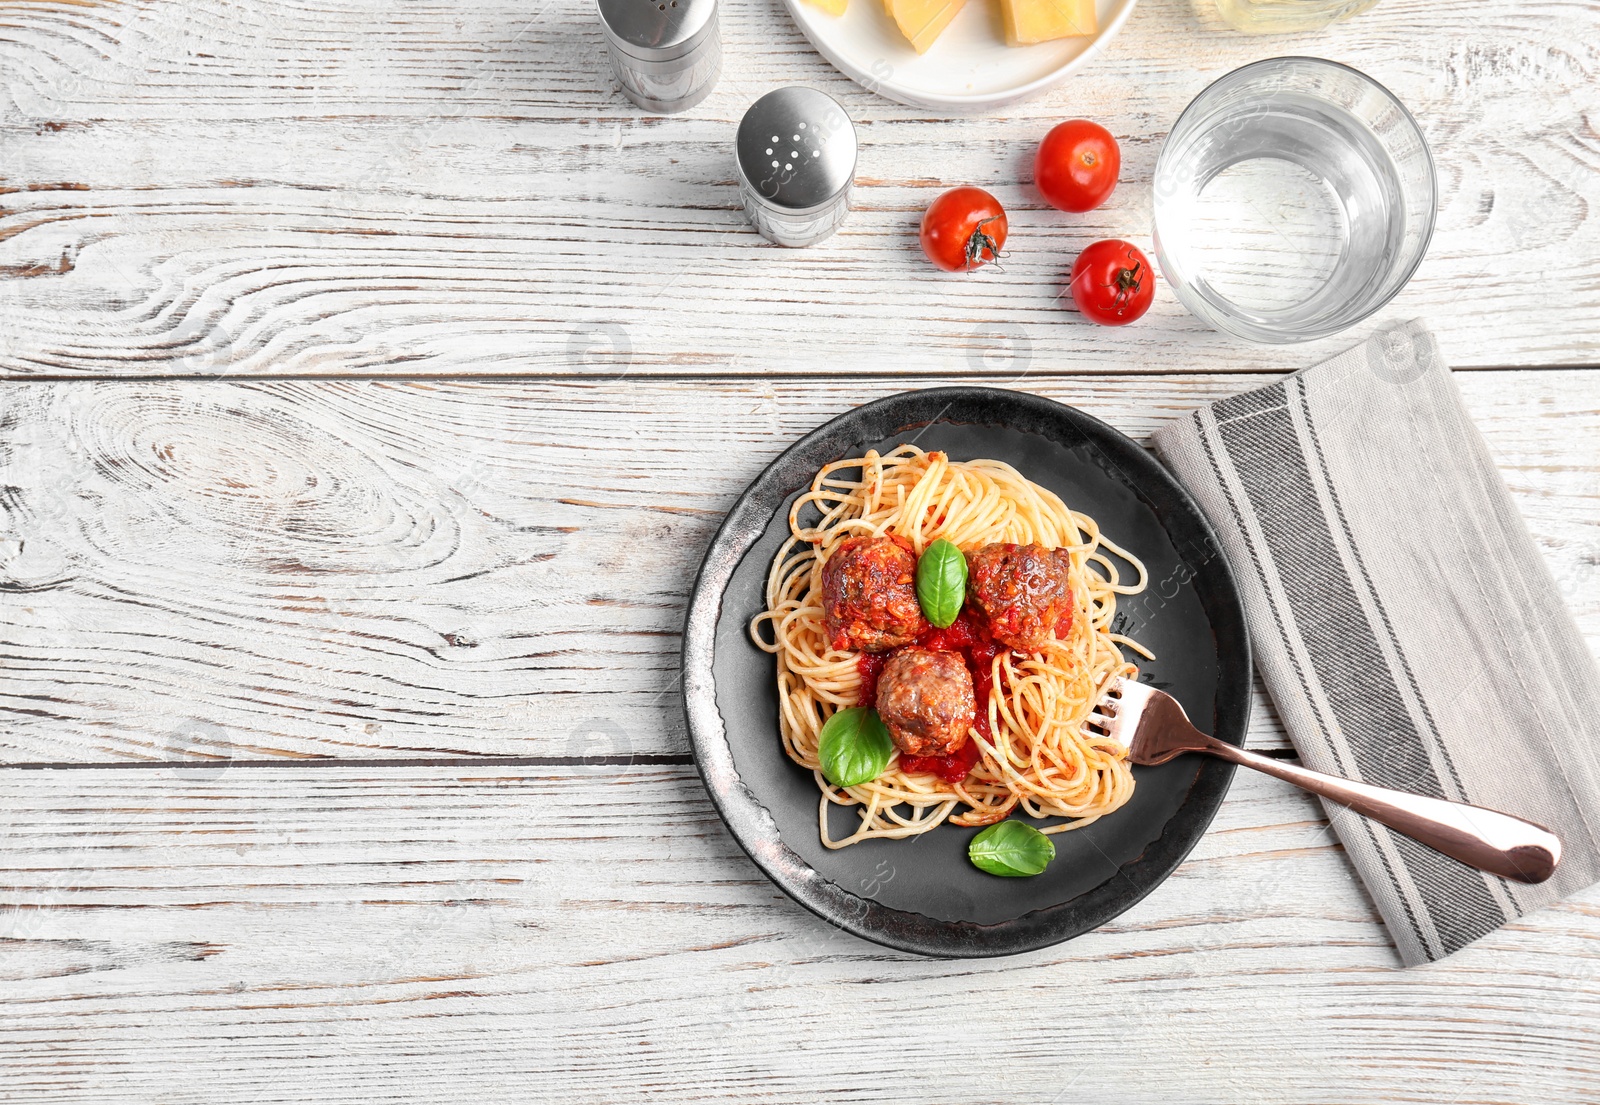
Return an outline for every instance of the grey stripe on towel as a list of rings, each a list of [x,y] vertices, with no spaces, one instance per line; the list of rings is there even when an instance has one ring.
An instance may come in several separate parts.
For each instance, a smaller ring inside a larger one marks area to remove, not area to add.
[[[1241,587],[1259,670],[1303,762],[1313,769],[1508,811],[1546,825],[1563,838],[1564,858],[1553,880],[1534,888],[1488,876],[1334,805],[1329,818],[1409,965],[1440,958],[1525,913],[1600,879],[1600,680],[1593,660],[1461,401],[1429,331],[1414,323],[1387,331],[1336,358],[1265,388],[1231,397],[1164,427],[1154,437],[1157,451],[1211,519]]]

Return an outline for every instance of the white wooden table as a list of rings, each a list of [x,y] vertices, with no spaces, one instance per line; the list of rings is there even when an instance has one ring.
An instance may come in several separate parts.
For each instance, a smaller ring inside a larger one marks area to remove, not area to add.
[[[717,820],[689,761],[674,679],[682,604],[702,547],[741,487],[795,436],[862,400],[908,387],[982,378],[1074,402],[1140,438],[1173,414],[1317,361],[1391,319],[1427,317],[1586,635],[1600,648],[1600,7],[1595,0],[1393,0],[1318,37],[1249,40],[1177,0],[1147,0],[1100,60],[1044,99],[981,117],[942,119],[873,98],[822,63],[772,0],[724,0],[726,71],[715,94],[685,118],[643,118],[617,92],[586,0],[344,0],[340,2],[0,0],[0,1000],[0,1099],[63,1102],[539,1101],[1276,1102],[1595,1103],[1600,1089],[1600,891],[1526,919],[1437,965],[1405,972],[1315,803],[1284,785],[1241,773],[1212,830],[1168,884],[1104,929],[1048,951],[989,963],[919,961],[839,934],[790,903],[744,858]],[[1249,59],[1308,52],[1354,63],[1394,89],[1422,120],[1441,167],[1440,226],[1411,286],[1373,324],[1329,342],[1278,350],[1242,347],[1205,330],[1163,288],[1149,317],[1124,330],[1094,328],[1056,302],[1064,269],[1090,239],[1149,236],[1150,173],[1166,128],[1207,80]],[[730,155],[735,120],[760,92],[792,81],[819,86],[847,105],[863,142],[855,212],[838,238],[806,252],[769,248],[743,222]],[[1019,183],[1046,124],[1075,114],[1104,121],[1123,142],[1123,183],[1105,210],[1065,217]],[[1003,274],[936,275],[914,245],[918,213],[943,186],[989,186],[1011,210],[1013,257]],[[1253,745],[1284,747],[1271,707],[1259,702]]]

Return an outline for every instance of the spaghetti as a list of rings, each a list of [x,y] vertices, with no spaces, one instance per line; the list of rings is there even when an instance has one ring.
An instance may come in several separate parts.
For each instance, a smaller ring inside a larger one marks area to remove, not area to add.
[[[1050,834],[1084,826],[1127,803],[1135,783],[1121,748],[1085,727],[1087,716],[1113,679],[1137,673],[1120,647],[1153,659],[1139,644],[1110,631],[1118,595],[1137,594],[1146,586],[1147,574],[1139,560],[1102,536],[1092,518],[1071,510],[1053,493],[1029,481],[1009,465],[994,460],[953,461],[906,443],[881,456],[876,451],[826,465],[790,509],[790,534],[771,564],[764,609],[749,627],[756,644],[776,657],[781,736],[789,757],[813,772],[821,792],[818,820],[823,844],[833,849],[876,837],[903,838],[919,835],[943,823],[977,827],[1002,820],[1019,808],[1031,818],[1065,817],[1070,820],[1041,830]],[[860,654],[830,647],[825,625],[821,570],[836,544],[849,536],[890,536],[908,539],[918,554],[941,536],[969,554],[994,542],[1032,543],[1068,552],[1073,612],[1064,639],[1053,635],[1037,653],[999,649],[977,682],[993,691],[979,696],[970,736],[980,754],[963,779],[952,782],[935,773],[905,771],[898,750],[875,780],[840,788],[825,779],[818,756],[822,726],[835,711],[859,704],[865,689]],[[860,807],[860,826],[840,840],[829,836],[829,805]],[[1137,571],[1137,582],[1123,583],[1114,555]]]

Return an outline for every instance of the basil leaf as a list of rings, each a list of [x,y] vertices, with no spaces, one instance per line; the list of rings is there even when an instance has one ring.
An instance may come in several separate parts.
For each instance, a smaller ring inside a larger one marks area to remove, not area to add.
[[[1055,855],[1055,848],[1049,837],[1021,821],[1007,820],[988,827],[974,837],[969,846],[969,857],[974,865],[991,874],[1008,877],[1027,877],[1042,873]]]
[[[835,712],[823,726],[820,737],[819,757],[824,775],[835,786],[852,786],[873,780],[884,770],[894,750],[886,727],[875,709],[867,707],[852,707]]]
[[[968,566],[960,549],[950,541],[940,538],[930,544],[919,559],[916,572],[916,590],[920,606],[927,620],[936,628],[946,628],[955,621],[962,608],[968,576]]]

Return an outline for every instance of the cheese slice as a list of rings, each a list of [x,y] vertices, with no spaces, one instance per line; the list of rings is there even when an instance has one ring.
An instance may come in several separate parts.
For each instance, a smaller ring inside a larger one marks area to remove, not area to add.
[[[1097,30],[1095,0],[1001,0],[1003,19],[1007,41],[1012,45],[1026,45],[1068,37],[1094,34]]]
[[[847,4],[847,0],[808,0],[812,5],[834,16],[839,16],[844,14]]]
[[[963,7],[965,0],[885,0],[886,10],[901,31],[919,54],[924,53]]]

